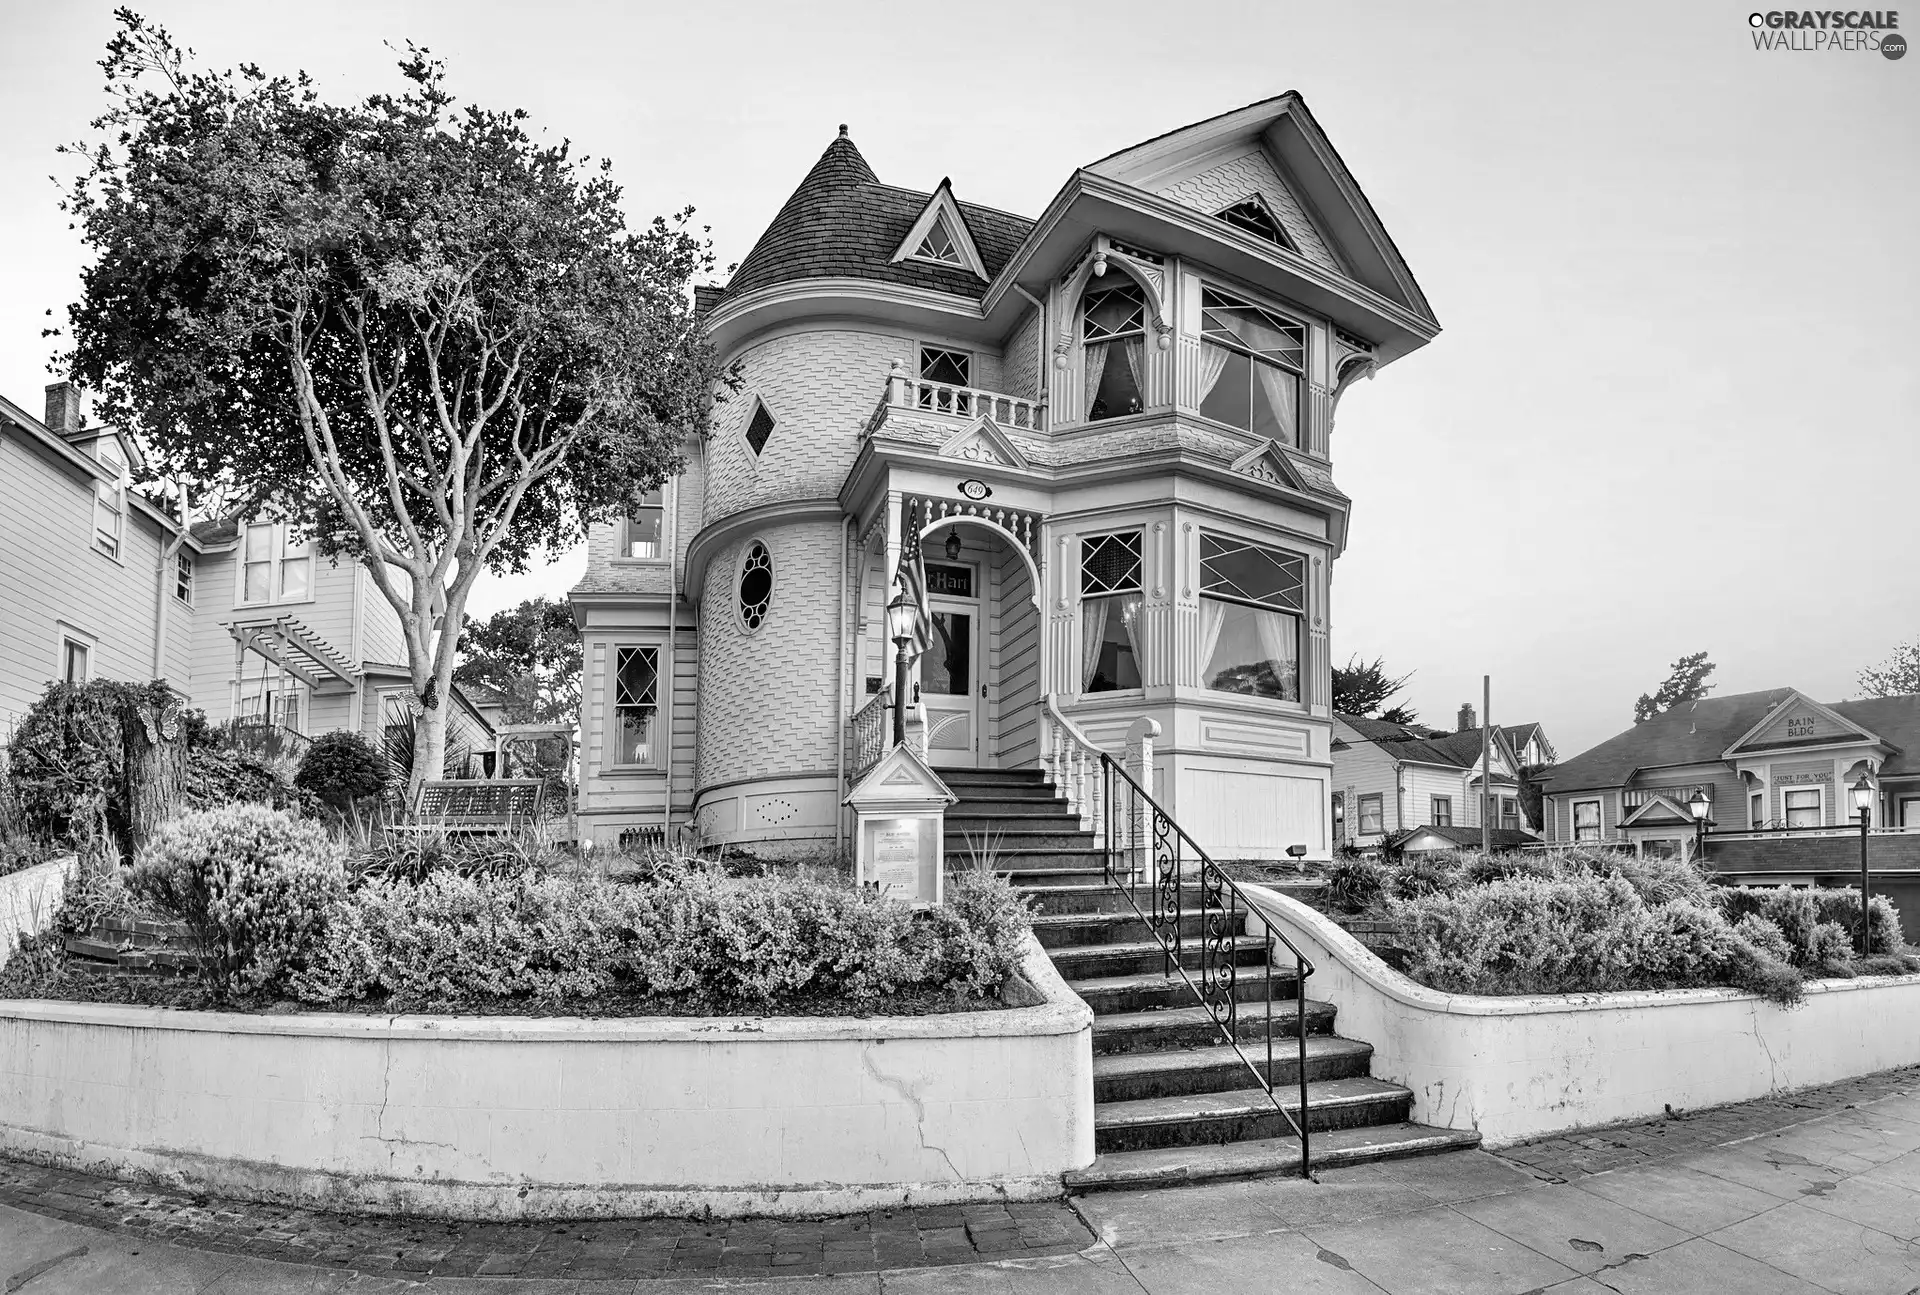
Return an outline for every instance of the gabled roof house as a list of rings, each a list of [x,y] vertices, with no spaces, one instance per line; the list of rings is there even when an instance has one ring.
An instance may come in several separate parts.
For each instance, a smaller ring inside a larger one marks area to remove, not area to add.
[[[1332,749],[1335,781],[1333,812],[1340,841],[1356,848],[1415,853],[1480,846],[1484,813],[1493,849],[1510,849],[1538,842],[1527,827],[1521,806],[1519,775],[1522,765],[1506,728],[1479,726],[1472,705],[1462,706],[1456,731],[1335,714]],[[1491,778],[1487,779],[1482,757],[1491,754]]]

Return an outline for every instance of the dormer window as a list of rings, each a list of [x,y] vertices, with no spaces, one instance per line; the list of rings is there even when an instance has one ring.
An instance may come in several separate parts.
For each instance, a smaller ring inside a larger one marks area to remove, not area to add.
[[[1285,445],[1298,446],[1300,375],[1304,372],[1306,328],[1275,313],[1210,287],[1202,290],[1202,334],[1199,412],[1204,416]]]
[[[1261,198],[1255,194],[1217,213],[1216,218],[1236,227],[1291,251],[1297,250]]]
[[[1142,287],[1122,274],[1113,285],[1090,286],[1082,298],[1082,336],[1085,360],[1083,379],[1088,422],[1138,413],[1143,405],[1142,388],[1146,362],[1145,330],[1146,302]]]
[[[929,228],[926,235],[913,254],[915,258],[956,266],[964,267],[967,263],[944,213],[940,213]]]

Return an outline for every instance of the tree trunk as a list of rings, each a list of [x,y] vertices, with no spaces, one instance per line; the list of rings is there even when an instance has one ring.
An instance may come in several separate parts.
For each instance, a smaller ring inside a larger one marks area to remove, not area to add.
[[[127,855],[132,858],[145,846],[161,823],[179,811],[182,803],[187,748],[177,706],[169,705],[159,708],[145,704],[122,713],[123,759],[127,813]]]
[[[445,775],[446,746],[449,709],[445,693],[439,693],[433,706],[423,705],[415,726],[412,767],[408,789],[408,810],[418,805],[421,785],[429,779],[442,779]]]

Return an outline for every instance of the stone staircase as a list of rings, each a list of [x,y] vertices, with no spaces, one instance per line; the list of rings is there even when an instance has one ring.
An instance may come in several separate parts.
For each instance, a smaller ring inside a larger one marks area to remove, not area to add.
[[[1163,951],[1119,891],[1104,884],[1104,856],[1038,770],[943,770],[940,774],[960,799],[946,814],[945,845],[950,867],[964,867],[982,855],[1036,901],[1035,933],[1062,976],[1093,1010],[1096,1161],[1067,1179],[1075,1192],[1166,1185],[1299,1172],[1300,1142],[1183,979],[1165,974]],[[1267,981],[1272,979],[1275,1095],[1297,1119],[1299,1104],[1299,1035],[1305,1030],[1308,1125],[1315,1168],[1477,1146],[1478,1134],[1410,1124],[1411,1091],[1370,1076],[1371,1045],[1334,1034],[1336,1007],[1309,997],[1302,1020],[1291,961],[1268,967],[1264,941],[1236,932],[1237,991],[1244,1004],[1236,1032],[1249,1060],[1265,1069]],[[1197,980],[1201,950],[1189,943],[1181,959]],[[1200,915],[1187,912],[1182,935],[1198,935]],[[1182,907],[1197,911],[1197,890],[1187,889]]]

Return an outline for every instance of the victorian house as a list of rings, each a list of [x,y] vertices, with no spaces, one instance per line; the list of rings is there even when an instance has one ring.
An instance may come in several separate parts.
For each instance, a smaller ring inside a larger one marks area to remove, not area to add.
[[[705,841],[807,849],[841,840],[847,790],[883,748],[895,652],[885,621],[903,549],[923,552],[934,645],[912,665],[911,738],[937,769],[1045,769],[1067,738],[1115,751],[1138,719],[1159,725],[1151,786],[1217,856],[1329,858],[1336,725],[1329,701],[1330,569],[1346,544],[1349,503],[1333,475],[1334,414],[1347,387],[1433,338],[1438,322],[1378,217],[1302,100],[1290,93],[1176,130],[1076,169],[1037,217],[968,203],[944,180],[930,194],[885,184],[842,127],[727,283],[698,294],[707,329],[744,384],[719,407],[711,437],[686,446],[686,468],[629,519],[593,530],[588,572],[571,596],[585,642],[581,824],[599,839],[691,824]]]
[[[1519,775],[1525,764],[1511,736],[1517,732],[1537,749],[1545,741],[1538,724],[1483,729],[1470,705],[1462,705],[1454,732],[1335,713],[1333,727],[1333,816],[1338,841],[1357,849],[1413,853],[1480,846],[1483,822],[1489,830],[1484,838],[1496,849],[1510,849],[1538,843],[1523,815]]]

